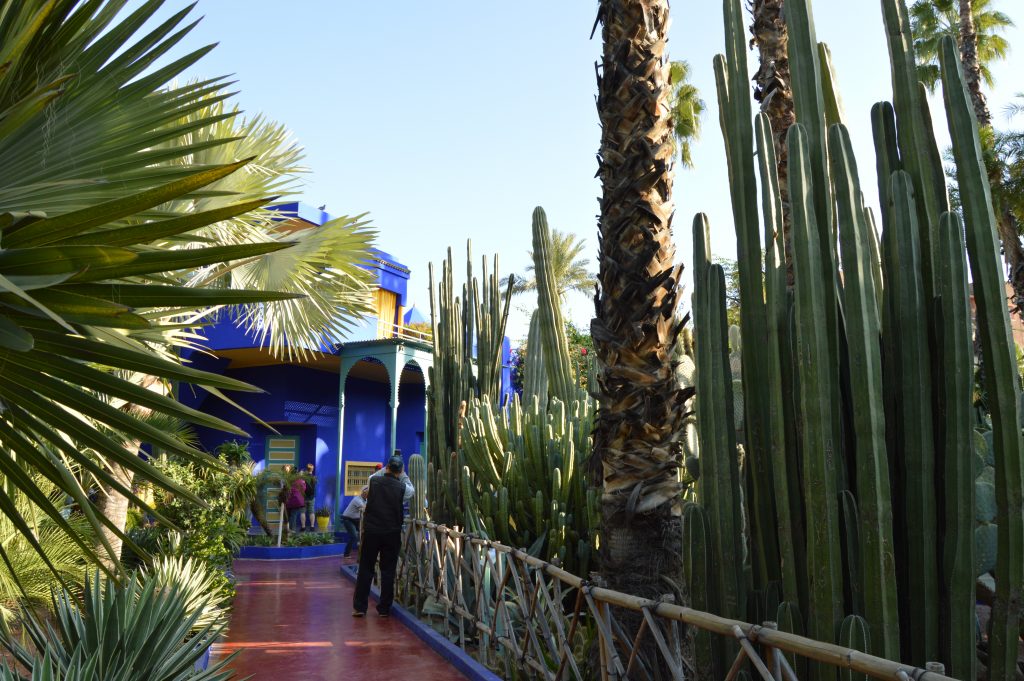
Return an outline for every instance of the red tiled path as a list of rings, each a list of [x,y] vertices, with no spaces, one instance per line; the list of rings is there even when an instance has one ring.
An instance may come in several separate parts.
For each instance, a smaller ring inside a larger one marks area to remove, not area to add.
[[[342,558],[321,558],[298,560],[236,560],[234,567],[238,585],[227,639],[214,646],[213,655],[216,660],[237,650],[242,651],[232,665],[239,679],[252,674],[256,680],[281,681],[325,681],[369,679],[401,679],[421,681],[460,681],[466,678],[394,618],[379,618],[372,606],[367,616],[360,619],[351,617],[353,584],[339,574]]]

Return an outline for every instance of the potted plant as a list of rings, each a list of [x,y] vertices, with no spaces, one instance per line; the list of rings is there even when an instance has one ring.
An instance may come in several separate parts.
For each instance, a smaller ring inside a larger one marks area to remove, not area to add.
[[[331,510],[326,506],[322,506],[315,510],[316,521],[319,532],[327,532],[329,521],[331,514]]]

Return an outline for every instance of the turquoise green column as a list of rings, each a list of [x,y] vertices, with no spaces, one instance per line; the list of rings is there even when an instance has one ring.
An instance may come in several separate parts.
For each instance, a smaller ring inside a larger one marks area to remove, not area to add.
[[[336,487],[334,498],[332,520],[336,520],[342,509],[340,507],[342,495],[343,465],[344,422],[345,412],[345,396],[347,376],[351,369],[359,360],[351,357],[343,357],[340,362],[339,373],[338,418]]]

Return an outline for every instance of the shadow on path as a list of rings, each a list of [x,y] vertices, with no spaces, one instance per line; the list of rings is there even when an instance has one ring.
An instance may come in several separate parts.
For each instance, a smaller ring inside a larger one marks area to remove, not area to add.
[[[239,583],[227,637],[213,648],[213,659],[219,659],[237,650],[243,651],[231,666],[241,679],[250,674],[257,680],[278,681],[307,681],[361,679],[399,679],[422,681],[462,681],[465,677],[396,620],[379,618],[372,609],[364,619],[351,617],[353,585],[338,574],[343,559],[335,557],[297,560],[236,560],[233,567]]]

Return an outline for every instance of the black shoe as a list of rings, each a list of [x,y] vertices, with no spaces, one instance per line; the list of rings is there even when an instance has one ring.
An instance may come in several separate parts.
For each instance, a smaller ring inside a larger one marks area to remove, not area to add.
[[[390,611],[386,611],[384,612],[378,611],[378,615],[382,618],[386,618],[390,617]]]
[[[352,615],[353,617],[360,618],[365,616],[365,611],[353,610]]]

